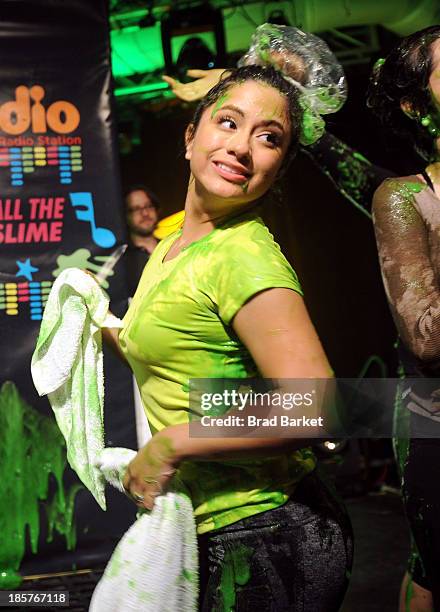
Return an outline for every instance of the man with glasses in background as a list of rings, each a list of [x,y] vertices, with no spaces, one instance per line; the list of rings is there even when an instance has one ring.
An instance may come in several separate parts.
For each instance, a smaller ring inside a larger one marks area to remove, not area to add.
[[[158,199],[153,192],[143,185],[134,185],[126,191],[124,200],[125,204],[126,219],[129,237],[129,244],[125,256],[126,260],[129,295],[133,297],[144,267],[153,251],[158,244],[158,240],[153,233],[158,222],[159,212],[159,203]]]
[[[127,190],[124,197],[126,221],[128,229],[129,244],[124,257],[126,265],[128,289],[131,298],[135,292],[144,268],[149,258],[159,241],[153,234],[158,222],[159,212],[159,201],[155,194],[144,185],[134,185]],[[148,423],[135,379],[133,379],[134,397],[134,405],[138,446],[140,448],[146,444],[151,435]]]

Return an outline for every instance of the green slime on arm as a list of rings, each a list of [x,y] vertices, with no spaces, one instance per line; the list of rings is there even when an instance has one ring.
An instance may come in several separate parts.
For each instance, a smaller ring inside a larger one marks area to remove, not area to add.
[[[70,551],[75,545],[76,537],[73,515],[75,495],[82,486],[74,485],[66,494],[63,483],[63,475],[66,464],[66,453],[64,440],[54,420],[41,414],[27,404],[20,396],[13,382],[5,382],[0,390],[0,464],[2,473],[0,483],[0,589],[13,589],[21,583],[22,578],[18,572],[26,547],[26,533],[28,533],[32,552],[37,553],[40,523],[40,501],[47,501],[50,475],[55,476],[56,490],[51,501],[45,504],[48,521],[48,541],[52,541],[54,530],[65,537],[67,547]]]
[[[424,190],[428,187],[424,184],[416,181],[406,181],[405,180],[404,185],[407,190],[412,193],[419,193]]]

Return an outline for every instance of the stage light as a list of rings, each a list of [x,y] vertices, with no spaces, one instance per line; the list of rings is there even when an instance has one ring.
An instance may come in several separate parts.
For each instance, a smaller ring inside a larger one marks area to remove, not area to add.
[[[318,449],[325,454],[329,455],[333,455],[342,452],[345,448],[347,444],[347,440],[338,440],[327,440],[317,445]]]
[[[161,24],[162,45],[166,73],[178,76],[179,68],[181,72],[185,66],[206,68],[211,67],[220,67],[225,65],[225,41],[222,11],[205,4],[190,9],[172,10],[163,17]]]
[[[131,86],[119,87],[114,90],[114,94],[116,97],[133,96],[150,93],[154,94],[161,90],[168,90],[168,85],[162,81],[158,81],[160,82],[156,82]]]

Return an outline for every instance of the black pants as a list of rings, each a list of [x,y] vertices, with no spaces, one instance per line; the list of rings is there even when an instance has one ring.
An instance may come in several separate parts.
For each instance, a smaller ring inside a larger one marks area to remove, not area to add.
[[[403,492],[405,508],[411,530],[420,558],[415,560],[409,569],[413,579],[416,583],[432,592],[435,610],[440,611],[440,428],[440,424],[417,414],[411,414],[411,437],[408,456],[403,475]],[[427,433],[439,436],[435,438],[426,438]]]
[[[338,612],[346,591],[352,563],[352,532],[349,519],[343,508],[315,472],[303,479],[290,500],[282,506],[239,521],[231,525],[199,537],[200,575],[200,599],[199,610],[205,612]]]

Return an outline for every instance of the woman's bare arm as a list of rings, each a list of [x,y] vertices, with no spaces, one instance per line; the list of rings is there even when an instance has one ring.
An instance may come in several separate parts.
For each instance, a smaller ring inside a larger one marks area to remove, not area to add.
[[[187,71],[187,75],[195,79],[194,81],[187,83],[182,83],[175,79],[166,75],[162,76],[163,80],[169,84],[174,94],[180,99],[187,102],[193,102],[202,99],[208,92],[212,88],[221,80],[222,76],[227,74],[227,71],[224,67],[219,69],[202,70],[192,69]]]
[[[119,342],[119,328],[109,328],[105,327],[101,329],[102,337],[103,341],[109,348],[114,354],[117,357],[127,366],[129,367],[129,365],[125,355],[121,349]]]
[[[420,183],[393,179],[385,181],[375,194],[373,202],[373,215],[381,269],[386,293],[395,323],[403,342],[414,355],[423,361],[429,362],[440,358],[440,289],[430,256],[428,229],[415,206],[414,192],[426,188]]]
[[[241,308],[233,320],[234,329],[251,354],[261,375],[266,378],[285,379],[305,378],[328,379],[333,378],[333,373],[307,311],[301,296],[292,290],[279,288],[266,290],[256,295]],[[273,455],[308,446],[311,440],[306,438],[208,438],[189,437],[189,424],[181,424],[164,429],[156,435],[168,438],[176,463],[189,459],[198,460],[233,459],[245,456],[262,456]]]

